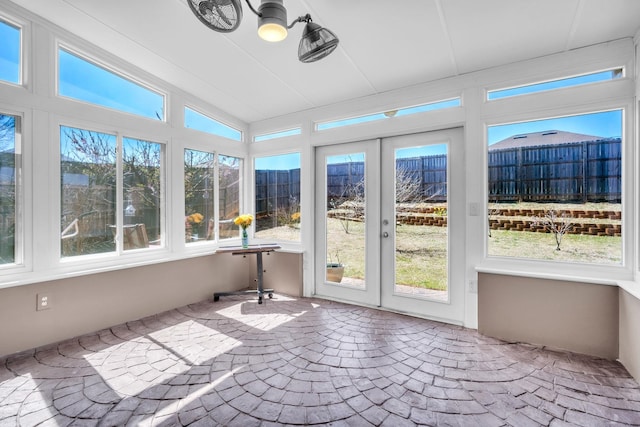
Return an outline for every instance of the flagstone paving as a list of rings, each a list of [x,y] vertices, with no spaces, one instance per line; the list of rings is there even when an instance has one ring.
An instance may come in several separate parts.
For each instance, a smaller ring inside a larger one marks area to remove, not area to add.
[[[390,426],[603,426],[640,425],[640,387],[618,362],[491,339],[468,329],[382,311],[315,299],[296,299],[277,295],[260,306],[254,299],[234,296],[191,305],[49,346],[0,359],[0,426],[273,426],[277,425]]]

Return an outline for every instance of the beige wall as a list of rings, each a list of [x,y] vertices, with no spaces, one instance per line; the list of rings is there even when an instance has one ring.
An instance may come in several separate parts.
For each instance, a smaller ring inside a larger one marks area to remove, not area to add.
[[[251,282],[256,265],[251,262],[252,257],[233,256],[229,254],[218,254],[188,259],[22,286],[0,289],[0,356],[26,350],[77,336],[195,302],[212,299],[213,292],[237,290],[246,287]],[[268,257],[266,279],[277,283],[269,283],[278,291],[291,293],[298,283],[301,289],[301,275],[297,274],[301,261],[295,262],[303,256],[296,254],[274,253]],[[36,296],[39,292],[47,294],[51,302],[51,309],[36,312]]]
[[[273,288],[276,292],[297,297],[302,297],[303,255],[298,253],[273,252],[267,255],[263,255],[263,266],[265,271],[263,279],[265,288]],[[256,280],[257,274],[255,256],[252,262],[251,274],[252,280]]]
[[[636,379],[640,382],[640,299],[630,294],[621,288],[619,291],[619,338],[620,342],[619,349],[619,360]]]
[[[523,342],[612,359],[618,358],[618,287],[611,286],[480,273],[478,284],[478,331],[485,335],[511,341]]]

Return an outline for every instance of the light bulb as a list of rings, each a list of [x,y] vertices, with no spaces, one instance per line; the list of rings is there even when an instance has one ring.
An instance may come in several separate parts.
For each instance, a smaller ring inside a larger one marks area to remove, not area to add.
[[[265,23],[259,27],[258,32],[259,37],[266,41],[273,42],[278,42],[284,40],[287,36],[288,32],[286,28],[276,23]]]

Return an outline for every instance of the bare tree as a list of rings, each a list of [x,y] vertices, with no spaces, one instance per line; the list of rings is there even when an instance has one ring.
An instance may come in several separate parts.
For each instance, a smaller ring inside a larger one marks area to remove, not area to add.
[[[0,152],[8,151],[9,150],[13,151],[14,147],[13,148],[16,121],[14,116],[8,115],[4,115],[0,114]]]
[[[421,202],[423,197],[421,177],[420,176],[420,171],[416,170],[412,170],[405,167],[397,167],[396,172],[395,190],[396,198],[396,203],[406,203],[408,204]]]
[[[573,217],[565,211],[558,211],[550,209],[545,211],[544,216],[537,216],[533,217],[533,225],[543,227],[549,232],[553,233],[556,241],[556,250],[560,251],[563,236],[572,229],[573,225],[572,221]]]
[[[354,221],[362,221],[364,216],[365,196],[365,184],[364,177],[354,184],[350,182],[343,186],[340,195],[329,199],[329,206],[336,218],[338,218],[343,229],[346,234],[350,234],[350,223]]]
[[[63,215],[67,213],[72,215],[70,219],[76,218],[82,214],[109,206],[113,203],[112,189],[115,188],[116,168],[116,148],[115,139],[112,135],[72,128],[64,128],[61,151],[61,170],[63,182]],[[70,180],[72,176],[85,177],[86,182],[82,183]]]

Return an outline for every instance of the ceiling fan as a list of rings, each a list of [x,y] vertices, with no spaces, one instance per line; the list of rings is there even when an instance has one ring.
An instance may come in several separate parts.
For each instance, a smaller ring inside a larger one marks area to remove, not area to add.
[[[245,0],[251,11],[258,16],[258,35],[266,41],[277,42],[286,39],[289,29],[299,22],[306,22],[302,38],[299,44],[298,57],[301,62],[314,62],[327,56],[337,48],[339,40],[334,33],[312,22],[312,17],[308,14],[297,18],[287,26],[287,12],[282,0],[262,0],[257,11],[248,0]],[[232,32],[238,28],[243,17],[242,6],[240,0],[187,0],[191,10],[203,24],[216,31],[226,33]]]

